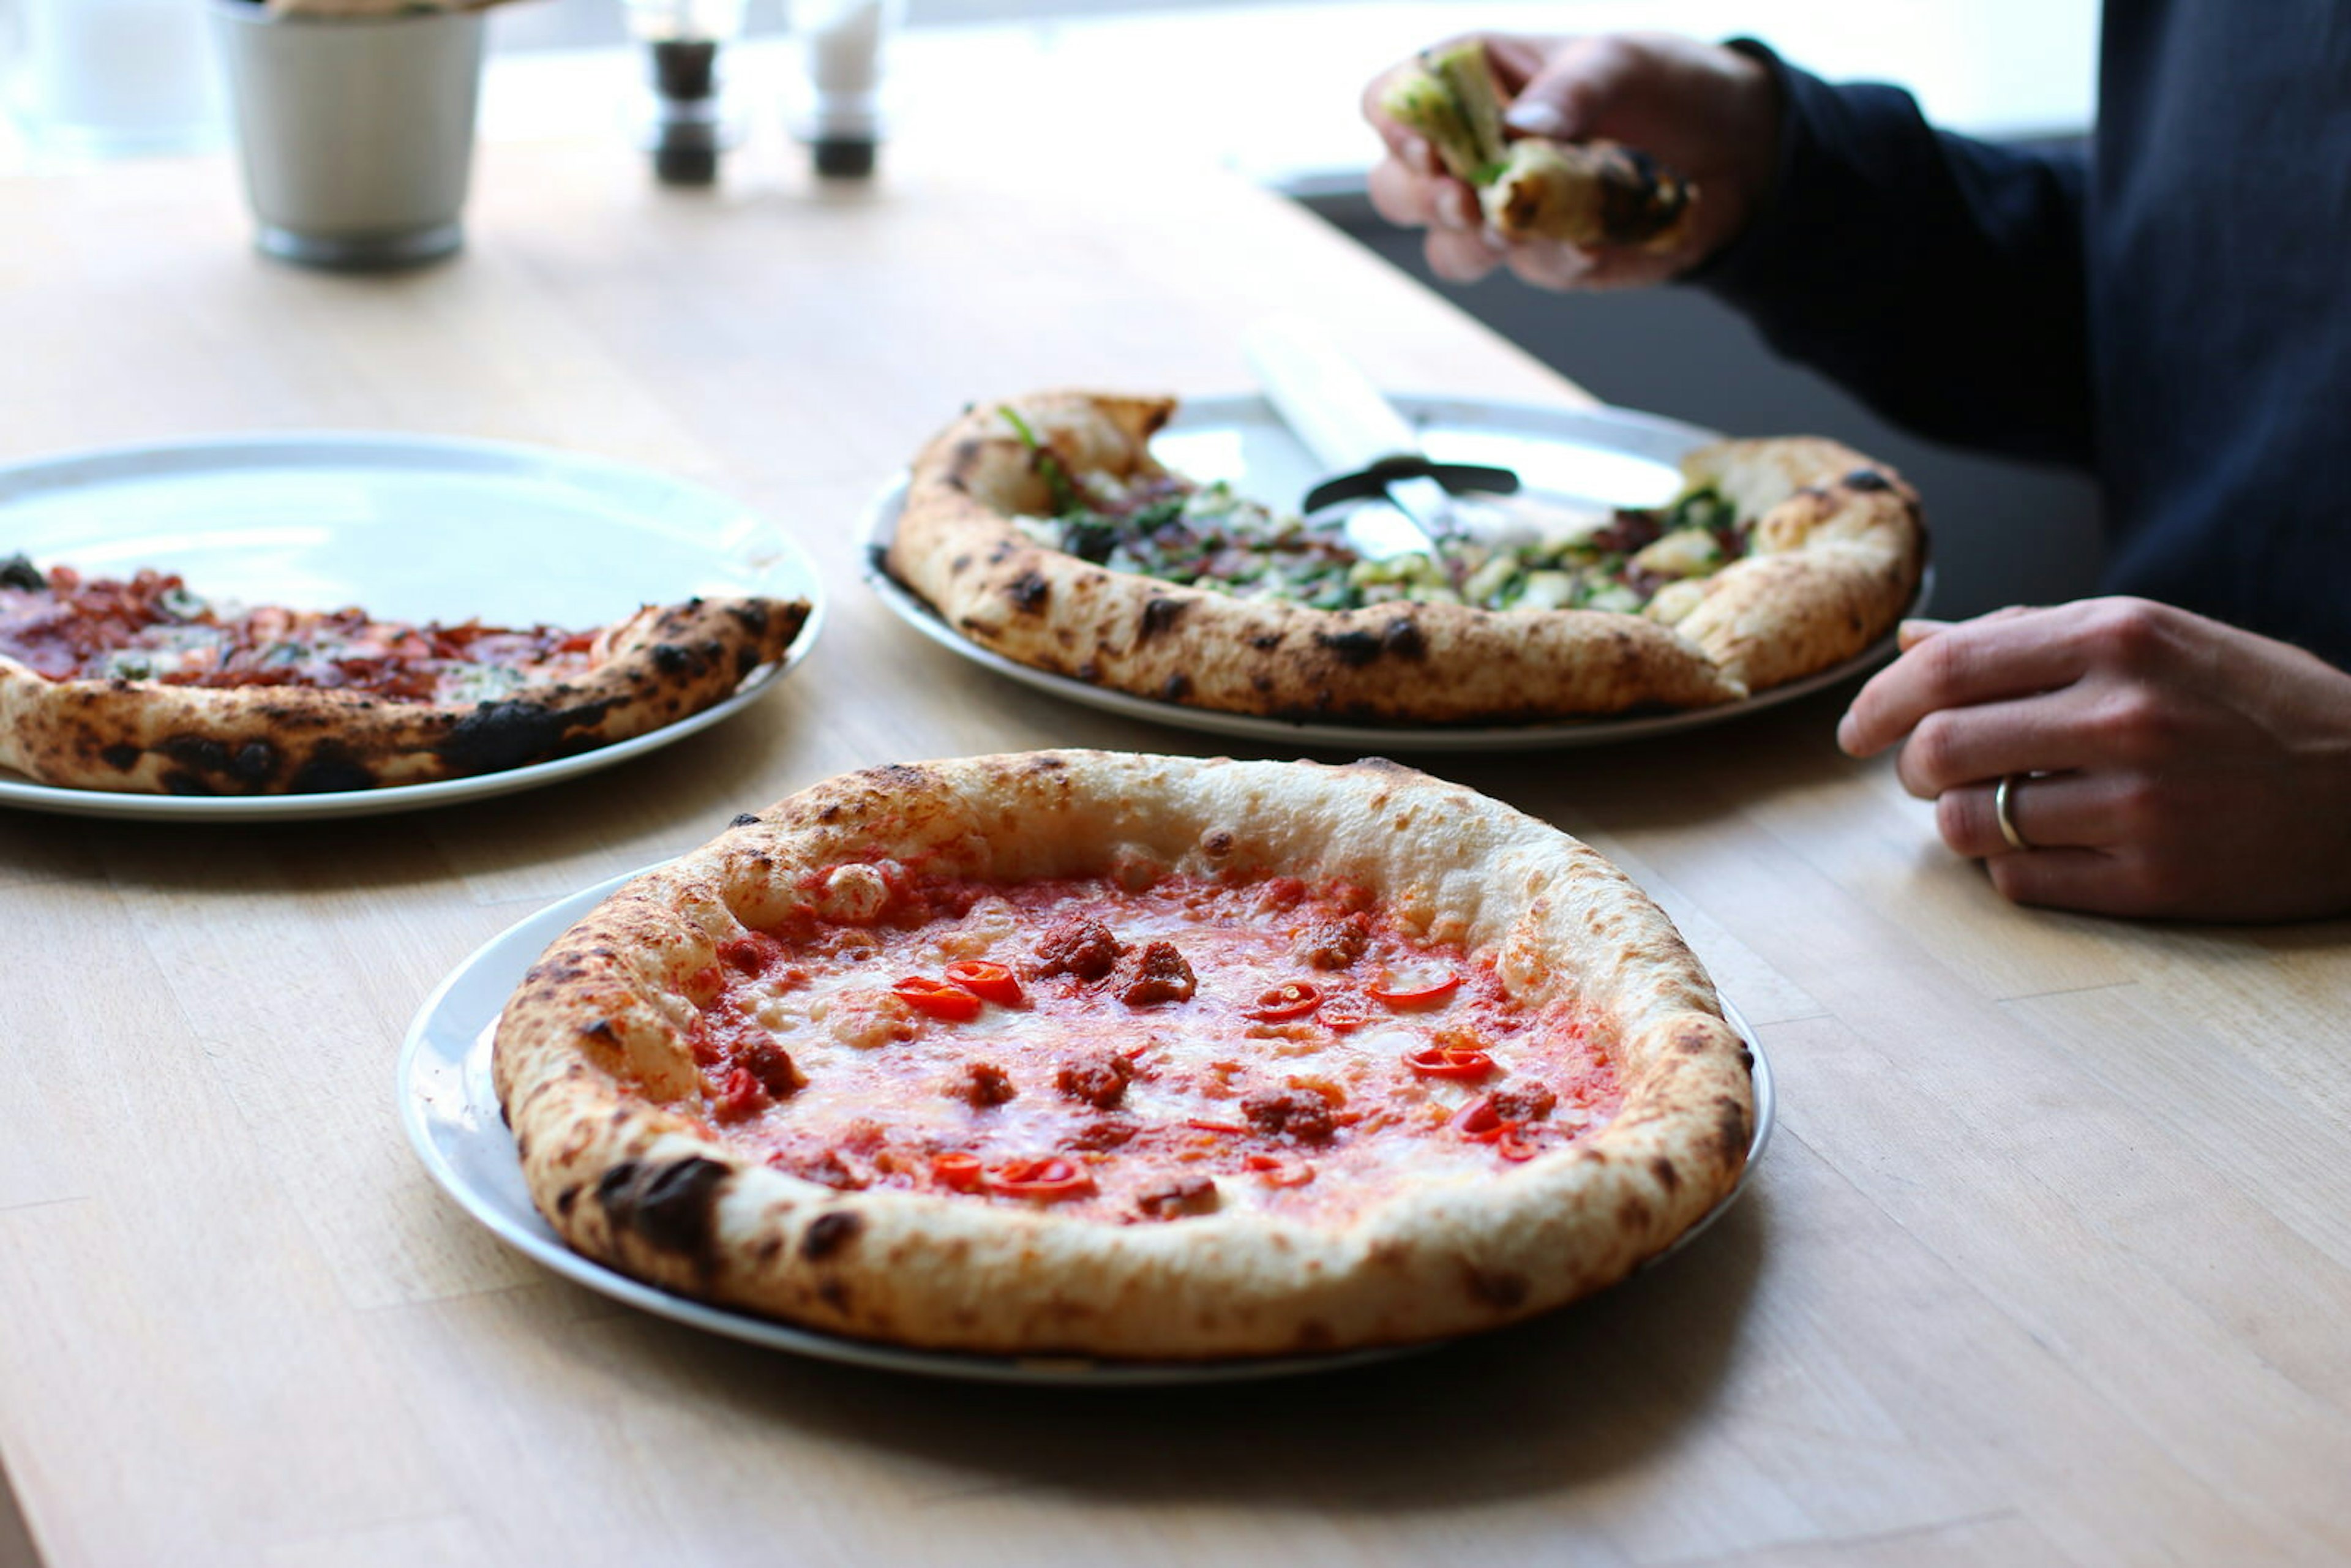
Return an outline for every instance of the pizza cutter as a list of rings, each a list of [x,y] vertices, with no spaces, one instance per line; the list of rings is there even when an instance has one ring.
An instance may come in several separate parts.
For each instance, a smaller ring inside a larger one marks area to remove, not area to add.
[[[1422,450],[1416,432],[1359,367],[1311,329],[1294,320],[1262,321],[1245,333],[1243,347],[1270,403],[1310,453],[1335,474],[1307,491],[1301,508],[1309,514],[1343,502],[1358,501],[1343,521],[1348,542],[1366,559],[1385,559],[1416,553],[1437,559],[1440,542],[1468,533],[1455,496],[1465,491],[1508,495],[1520,489],[1520,478],[1509,468],[1434,462]]]

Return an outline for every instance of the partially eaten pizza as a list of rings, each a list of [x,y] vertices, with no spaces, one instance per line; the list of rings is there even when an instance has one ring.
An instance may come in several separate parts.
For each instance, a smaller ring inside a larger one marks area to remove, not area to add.
[[[630,883],[550,946],[507,1005],[495,1034],[495,1080],[536,1206],[574,1249],[670,1291],[834,1333],[939,1350],[1178,1359],[1268,1354],[1407,1342],[1509,1323],[1607,1285],[1672,1242],[1735,1187],[1754,1131],[1751,1061],[1699,967],[1662,914],[1589,847],[1485,797],[1386,762],[1322,766],[1051,751],[877,768],[823,783],[737,822],[705,847]]]
[[[1507,240],[1556,239],[1589,248],[1604,246],[1660,249],[1677,244],[1698,194],[1698,186],[1661,165],[1641,150],[1602,139],[1565,143],[1534,137],[1505,137],[1504,105],[1484,43],[1472,37],[1426,53],[1390,79],[1380,101],[1388,115],[1426,138],[1447,171],[1476,190],[1488,222]]]
[[[343,791],[494,772],[590,749],[653,730],[723,701],[756,669],[782,658],[808,619],[807,602],[747,596],[646,607],[613,625],[587,629],[385,622],[356,608],[322,611],[240,604],[200,596],[176,573],[143,569],[126,578],[87,576],[66,564],[41,569],[21,554],[0,564],[0,764],[46,784],[105,791],[235,795]]]
[[[1149,442],[1175,413],[1175,400],[1063,391],[974,407],[917,455],[884,565],[966,638],[1021,664],[1143,696],[1253,716],[1398,724],[1504,724],[1729,703],[1838,664],[1886,634],[1917,591],[1926,542],[1916,493],[1891,469],[1832,441],[1806,437],[1711,443],[1687,455],[1684,493],[1663,507],[1581,514],[1510,540],[1440,539],[1437,553],[1374,560],[1357,554],[1336,517],[1298,518],[1259,505],[1223,484],[1198,484],[1156,461]]]

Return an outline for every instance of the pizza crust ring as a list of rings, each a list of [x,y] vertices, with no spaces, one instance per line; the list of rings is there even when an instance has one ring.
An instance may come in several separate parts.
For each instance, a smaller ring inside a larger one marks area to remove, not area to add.
[[[1340,612],[1222,594],[1106,569],[1031,541],[1010,519],[1051,512],[1052,494],[1033,454],[995,403],[976,405],[919,453],[885,560],[889,570],[973,643],[1023,664],[1133,695],[1215,710],[1291,720],[1408,725],[1511,724],[1728,703],[1854,657],[1888,632],[1916,593],[1926,548],[1916,494],[1894,471],[1834,442],[1813,438],[1725,442],[1698,449],[1684,464],[1692,484],[1718,483],[1755,525],[1756,553],[1708,578],[1671,617],[1583,610],[1489,611],[1458,604],[1399,602]],[[1135,476],[1160,472],[1147,443],[1175,413],[1174,399],[1055,391],[1013,401],[1041,445],[1070,468]]]
[[[1750,1061],[1701,970],[1666,917],[1597,853],[1556,830],[1471,791],[1383,761],[1336,767],[1071,751],[991,757],[871,769],[806,789],[623,889],[549,947],[507,1006],[496,1032],[495,1077],[537,1207],[569,1246],[598,1261],[680,1293],[839,1333],[939,1350],[1186,1359],[1333,1350],[1452,1335],[1523,1319],[1607,1285],[1662,1249],[1736,1186],[1754,1127]],[[713,963],[718,943],[781,920],[809,898],[814,869],[884,858],[945,873],[1008,881],[1138,866],[1204,874],[1267,873],[1358,880],[1415,929],[1495,956],[1506,987],[1531,1004],[1562,994],[1614,1032],[1626,1103],[1599,1135],[1495,1176],[1403,1189],[1339,1227],[1238,1211],[1144,1226],[1056,1218],[1049,1207],[882,1189],[846,1193],[767,1167],[684,1113],[654,1106],[627,1085],[691,1093],[685,978]]]
[[[298,687],[199,687],[141,680],[50,679],[0,654],[0,764],[51,786],[118,792],[242,795],[337,791],[418,783],[501,770],[605,746],[660,728],[724,700],[756,668],[781,658],[807,621],[807,602],[758,598],[713,598],[645,609],[600,632],[594,667],[580,679],[530,685],[496,702],[459,704],[402,700],[358,691]]]

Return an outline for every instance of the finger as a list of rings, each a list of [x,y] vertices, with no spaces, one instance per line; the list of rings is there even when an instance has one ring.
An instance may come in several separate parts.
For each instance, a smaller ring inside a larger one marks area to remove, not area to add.
[[[1367,179],[1367,194],[1376,213],[1389,223],[1406,227],[1426,227],[1433,221],[1430,204],[1434,188],[1432,182],[1418,176],[1392,156],[1374,165]]]
[[[1897,626],[1896,634],[1897,651],[1907,653],[1937,633],[1949,629],[1952,622],[1923,618],[1913,618],[1902,621]]]
[[[1485,227],[1484,213],[1475,193],[1467,185],[1457,180],[1446,179],[1433,182],[1430,206],[1437,225],[1449,229],[1481,234]]]
[[[1604,37],[1579,39],[1553,52],[1546,65],[1531,78],[1505,111],[1505,124],[1520,133],[1557,141],[1571,141],[1592,135],[1621,92],[1638,57],[1617,38]]]
[[[2055,772],[2083,767],[2094,760],[2094,739],[2079,702],[2062,695],[1940,709],[1920,719],[1902,744],[1896,770],[1906,789],[1919,799],[1932,799],[1955,787],[2023,772]]]
[[[1556,291],[1596,287],[1602,257],[1574,246],[1556,242],[1534,242],[1511,245],[1504,249],[1501,256],[1516,277],[1532,286]]]
[[[1479,234],[1435,227],[1428,231],[1424,251],[1431,270],[1439,277],[1455,282],[1473,282],[1486,276],[1501,261],[1500,253]]]
[[[2147,915],[2171,912],[2165,904],[2147,891],[2128,857],[2100,849],[2062,848],[1997,856],[1985,864],[1995,889],[2013,903],[2114,915]]]
[[[1971,859],[1984,859],[2063,848],[2107,848],[2119,841],[2112,779],[2095,775],[2062,774],[2012,779],[2010,788],[2009,818],[2027,849],[2019,852],[1999,828],[1996,783],[1968,784],[1945,791],[1937,800],[1936,820],[1938,835],[1954,852]]]
[[[2072,684],[2087,668],[2087,653],[2066,634],[2067,621],[2058,611],[2017,609],[1951,625],[1901,655],[1864,686],[1838,727],[1838,744],[1852,756],[1865,757],[1886,748],[1907,735],[1926,716],[1938,710],[2034,695]]]

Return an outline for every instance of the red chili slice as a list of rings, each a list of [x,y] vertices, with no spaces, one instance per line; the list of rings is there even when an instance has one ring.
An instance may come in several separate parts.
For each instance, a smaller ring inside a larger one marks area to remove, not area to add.
[[[1492,1144],[1500,1158],[1514,1162],[1522,1162],[1532,1159],[1540,1151],[1538,1145],[1526,1139],[1522,1124],[1505,1123]]]
[[[1382,983],[1367,988],[1368,995],[1390,1007],[1407,1008],[1428,1005],[1450,996],[1462,984],[1458,973],[1447,970],[1433,978],[1414,977],[1400,981],[1392,976],[1384,977]]]
[[[1082,1166],[1063,1156],[1052,1155],[1036,1159],[1012,1161],[989,1168],[984,1173],[987,1191],[1005,1196],[1050,1201],[1092,1195],[1096,1187],[1091,1174]]]
[[[1345,998],[1336,998],[1325,1003],[1317,1014],[1317,1021],[1336,1032],[1344,1033],[1363,1027],[1372,1021],[1372,1016],[1360,1003]]]
[[[1023,993],[1019,980],[1013,970],[1002,964],[983,960],[964,960],[948,964],[944,972],[946,980],[987,1000],[1008,1006],[1019,1006],[1023,1001]]]
[[[1252,1154],[1246,1156],[1243,1163],[1248,1169],[1257,1174],[1267,1185],[1277,1187],[1289,1187],[1305,1185],[1314,1180],[1316,1173],[1312,1165],[1303,1161],[1290,1161],[1261,1154]]]
[[[932,1176],[941,1185],[959,1192],[975,1192],[980,1190],[984,1178],[982,1163],[977,1155],[968,1153],[949,1152],[935,1155],[931,1162]]]
[[[1467,1047],[1433,1045],[1421,1051],[1406,1054],[1403,1060],[1416,1073],[1429,1077],[1467,1081],[1481,1078],[1495,1070],[1496,1063],[1485,1051]]]
[[[1464,1105],[1451,1119],[1450,1126],[1473,1142],[1491,1142],[1500,1137],[1505,1130],[1514,1124],[1500,1116],[1494,1107],[1491,1095],[1481,1095]]]
[[[1301,1017],[1311,1012],[1322,1002],[1325,994],[1322,988],[1311,981],[1294,980],[1266,989],[1248,1010],[1249,1016],[1265,1021],[1275,1021]]]
[[[891,988],[895,995],[925,1014],[948,1021],[967,1021],[977,1018],[983,1004],[979,996],[959,986],[926,977],[912,976],[898,979]]]

